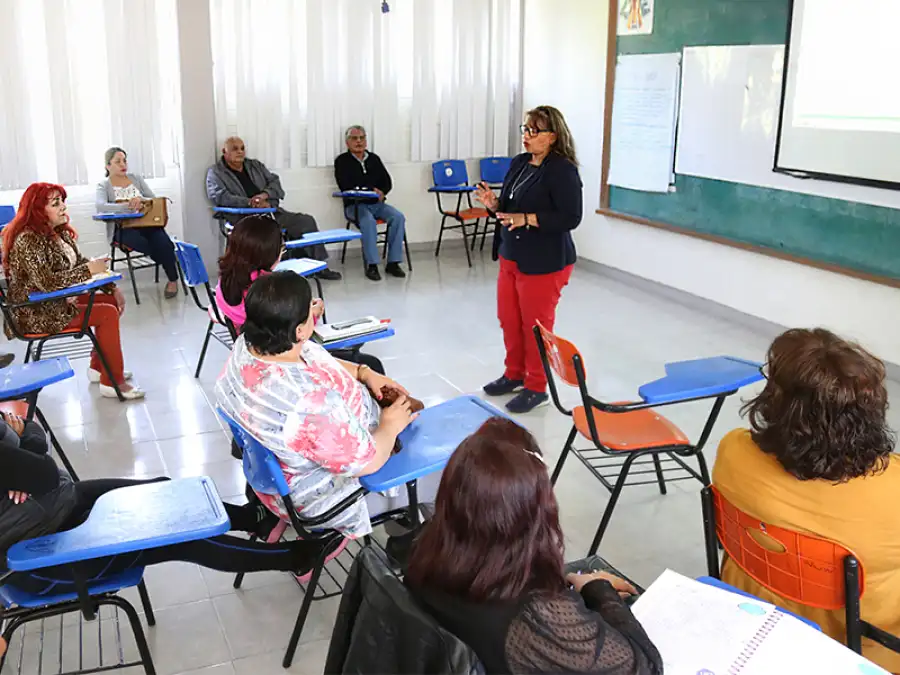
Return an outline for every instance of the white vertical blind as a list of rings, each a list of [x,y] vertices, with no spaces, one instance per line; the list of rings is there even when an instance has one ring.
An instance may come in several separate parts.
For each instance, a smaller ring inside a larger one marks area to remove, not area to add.
[[[172,104],[171,92],[177,89],[177,63],[168,57],[160,68],[160,51],[176,53],[173,0],[3,0],[4,19],[0,28],[0,70],[4,75],[4,101],[0,115],[0,137],[2,157],[0,164],[0,189],[17,189],[39,180],[74,185],[85,184],[103,175],[103,151],[112,144],[126,148],[132,168],[147,177],[164,176],[166,164],[174,161],[173,134],[163,128],[172,122],[172,115],[160,111]]]
[[[510,135],[521,113],[514,108],[519,80],[519,20],[522,0],[392,0],[390,13],[381,13],[381,2],[353,0],[272,0],[266,4],[267,31],[255,30],[250,0],[211,0],[217,127],[220,140],[237,133],[248,143],[248,152],[274,167],[331,166],[335,156],[344,150],[343,131],[352,124],[362,124],[368,131],[370,147],[388,161],[426,161],[446,157],[466,158],[511,152],[517,139]]]

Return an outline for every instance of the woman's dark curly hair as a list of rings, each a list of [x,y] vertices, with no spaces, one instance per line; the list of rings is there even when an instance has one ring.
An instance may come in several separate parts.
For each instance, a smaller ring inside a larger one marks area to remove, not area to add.
[[[775,339],[767,355],[767,384],[762,393],[744,405],[743,412],[748,414],[752,438],[763,451],[776,457],[786,470],[801,480],[821,479],[840,482],[885,471],[896,440],[886,423],[887,398],[884,364],[857,344],[846,341],[824,329],[790,329]]]

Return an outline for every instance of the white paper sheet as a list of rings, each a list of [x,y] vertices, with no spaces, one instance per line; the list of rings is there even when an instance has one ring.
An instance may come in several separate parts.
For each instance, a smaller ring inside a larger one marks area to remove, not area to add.
[[[609,184],[632,189],[653,192],[667,192],[673,180],[674,153],[680,79],[681,54],[621,55],[617,65],[614,93],[610,155]]]

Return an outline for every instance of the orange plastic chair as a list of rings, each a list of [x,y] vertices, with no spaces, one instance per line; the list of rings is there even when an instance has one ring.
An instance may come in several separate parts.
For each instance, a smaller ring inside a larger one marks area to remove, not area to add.
[[[655,410],[658,405],[639,402],[604,403],[592,397],[588,392],[584,359],[573,343],[556,335],[538,323],[533,330],[547,378],[549,393],[558,411],[573,418],[573,425],[550,479],[555,483],[570,452],[576,456],[611,494],[588,553],[593,556],[598,549],[621,492],[625,486],[658,484],[661,495],[666,493],[666,482],[696,479],[704,485],[709,484],[709,473],[702,451],[726,395],[719,395],[698,442],[694,445],[677,426]],[[583,404],[568,410],[561,404],[554,375],[566,384],[579,388]],[[581,449],[573,447],[578,434],[593,443],[593,448]],[[700,470],[695,470],[683,460],[689,457],[696,457]],[[629,475],[638,478],[628,483]],[[653,474],[656,479],[643,480]]]
[[[860,618],[860,599],[865,591],[865,575],[862,563],[851,550],[840,544],[814,535],[802,533],[762,522],[734,506],[713,486],[706,486],[702,492],[705,542],[708,575],[720,579],[719,544],[738,567],[768,590],[784,598],[807,606],[829,610],[844,609],[846,613],[847,645],[857,653],[862,653],[861,637],[867,637],[894,651],[900,652],[900,639]]]

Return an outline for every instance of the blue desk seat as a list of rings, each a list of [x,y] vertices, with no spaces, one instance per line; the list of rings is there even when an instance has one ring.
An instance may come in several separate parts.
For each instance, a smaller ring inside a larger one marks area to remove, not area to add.
[[[462,440],[475,431],[487,420],[493,417],[508,417],[495,407],[475,396],[464,395],[425,409],[399,436],[402,450],[390,458],[378,472],[360,478],[360,482],[368,491],[381,492],[443,469]]]
[[[308,258],[296,258],[292,259],[280,260],[273,271],[290,271],[304,277],[309,277],[328,268],[326,262]]]
[[[303,248],[319,244],[344,243],[349,241],[361,239],[362,235],[359,231],[333,229],[329,230],[318,231],[305,234],[299,239],[289,241],[285,243],[285,249],[292,250],[298,248]]]
[[[428,188],[428,192],[435,194],[438,212],[441,216],[441,225],[435,251],[435,256],[439,255],[442,237],[445,230],[461,230],[469,267],[472,266],[467,227],[472,226],[472,250],[474,250],[480,221],[489,219],[489,213],[485,208],[472,206],[471,194],[477,189],[469,184],[466,163],[462,160],[442,160],[432,164],[433,187]],[[451,209],[445,209],[440,195],[456,195],[456,207]],[[448,219],[455,221],[456,225],[447,225]],[[463,203],[464,195],[466,200],[465,209]]]
[[[43,568],[61,565],[73,565],[76,590],[55,595],[26,593],[8,582],[0,588],[0,598],[5,608],[0,613],[5,628],[4,635],[9,641],[17,629],[30,622],[79,611],[89,620],[94,619],[100,607],[106,605],[121,609],[129,619],[140,657],[138,661],[126,662],[120,655],[118,664],[105,667],[110,669],[143,666],[146,675],[156,675],[152,659],[138,615],[131,603],[116,594],[123,588],[137,586],[148,624],[154,626],[155,620],[147,591],[142,579],[143,568],[134,568],[122,573],[86,580],[78,575],[78,562],[215,536],[227,532],[230,524],[214,484],[205,476],[121,488],[108,492],[98,499],[85,522],[74,529],[20,542],[10,548],[7,555],[7,566],[11,572],[38,572]],[[79,666],[78,673],[97,672],[92,668]]]
[[[701,576],[695,580],[706,585],[715,587],[735,594],[763,602],[767,602],[755,596],[711,576]],[[821,632],[821,627],[816,623],[795,613],[777,606],[778,611],[791,616],[799,620],[813,628]]]
[[[48,435],[52,446],[72,479],[78,480],[77,475],[45,417],[37,405],[38,395],[43,388],[74,376],[74,372],[67,357],[58,357],[46,360],[22,364],[14,364],[0,370],[0,402],[22,401],[25,406],[24,417],[29,421],[35,416]],[[22,410],[12,409],[17,414],[22,414]]]
[[[116,263],[122,260],[115,255],[117,250],[124,253],[136,304],[140,304],[140,298],[134,272],[143,269],[155,269],[155,283],[159,283],[159,274],[160,264],[152,260],[148,254],[137,252],[123,244],[119,243],[119,234],[129,220],[141,218],[144,214],[140,212],[121,212],[119,213],[99,213],[92,216],[93,220],[103,222],[113,222],[115,227],[110,245],[110,270],[114,272]]]
[[[80,295],[103,287],[121,280],[123,275],[116,273],[110,273],[110,274],[78,284],[53,291],[40,293],[32,293],[28,295],[29,302],[36,303]]]
[[[216,214],[245,215],[253,215],[272,214],[276,213],[278,209],[273,207],[258,208],[252,207],[221,207],[215,206],[212,211]]]
[[[642,385],[638,391],[641,398],[649,404],[660,405],[734,393],[739,389],[762,379],[760,369],[763,364],[727,356],[715,357],[670,363],[665,365],[666,377]]]
[[[393,328],[387,326],[382,330],[375,332],[348,338],[339,341],[331,342],[323,346],[329,351],[352,349],[359,347],[364,344],[394,336],[395,332]]]

